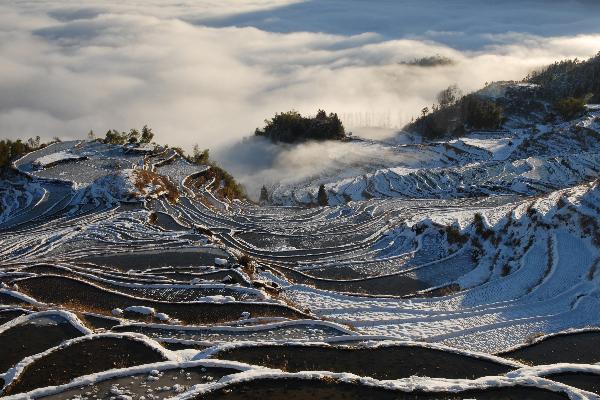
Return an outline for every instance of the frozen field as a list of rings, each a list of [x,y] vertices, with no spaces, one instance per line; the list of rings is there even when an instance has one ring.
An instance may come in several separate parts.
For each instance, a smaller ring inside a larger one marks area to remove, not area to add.
[[[211,167],[191,164],[167,147],[139,150],[84,141],[58,143],[16,160],[14,177],[0,181],[0,385],[6,398],[94,399],[225,398],[302,398],[533,398],[596,398],[600,390],[600,223],[600,187],[596,179],[600,170],[599,110],[591,107],[585,116],[571,124],[475,133],[459,140],[417,145],[386,145],[398,154],[414,154],[390,168],[370,170],[359,176],[308,181],[297,186],[276,188],[271,206],[222,199],[195,181]],[[325,183],[331,206],[309,207],[320,183]]]

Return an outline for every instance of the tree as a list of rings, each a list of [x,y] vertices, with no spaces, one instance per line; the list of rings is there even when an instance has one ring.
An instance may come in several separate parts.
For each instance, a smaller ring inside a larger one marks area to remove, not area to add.
[[[109,130],[107,131],[105,136],[104,143],[109,144],[122,145],[126,143],[127,141],[128,136],[126,132],[121,133],[116,130],[112,129],[114,130]]]
[[[128,142],[131,143],[137,143],[140,135],[138,130],[134,128],[131,128],[128,135]]]
[[[452,85],[447,88],[439,92],[437,96],[437,100],[440,108],[445,108],[450,106],[456,103],[459,98],[461,97],[461,93],[457,86],[458,85]]]
[[[264,204],[268,202],[268,192],[266,186],[263,185],[261,189],[259,201],[262,204]]]
[[[29,138],[24,142],[20,139],[13,141],[7,139],[5,140],[0,140],[0,170],[9,165],[12,160],[32,151],[45,147],[47,145],[40,143],[40,137],[36,136],[35,138]]]
[[[154,134],[151,128],[146,125],[144,125],[142,129],[141,137],[140,139],[140,143],[149,143],[153,140]]]
[[[323,184],[322,183],[319,187],[317,197],[318,204],[321,206],[326,206],[329,204],[328,197],[327,193]]]
[[[27,140],[27,144],[29,148],[34,149],[36,149],[40,147],[40,136],[36,136],[35,138],[30,138]]]
[[[209,149],[205,149],[201,151],[200,150],[198,145],[196,144],[193,149],[193,157],[192,161],[197,164],[208,164],[209,162]]]

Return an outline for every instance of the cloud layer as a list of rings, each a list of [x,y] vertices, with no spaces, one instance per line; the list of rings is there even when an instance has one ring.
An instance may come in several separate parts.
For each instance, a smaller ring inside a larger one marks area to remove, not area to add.
[[[0,7],[0,137],[20,137],[39,134],[44,137],[82,138],[91,128],[100,134],[110,128],[123,130],[148,123],[158,134],[158,140],[190,149],[193,144],[214,148],[235,143],[276,112],[293,109],[312,114],[319,108],[338,112],[354,132],[362,133],[360,126],[398,127],[409,120],[422,106],[430,104],[439,90],[455,83],[465,91],[478,89],[485,81],[520,79],[534,68],[566,57],[589,57],[600,49],[600,10],[594,2],[529,0],[525,1],[483,2],[474,0],[332,1],[327,2],[259,0],[245,2],[208,0],[169,2],[155,0],[121,3],[106,1],[71,2],[49,1],[17,1]],[[438,54],[454,60],[453,64],[429,68],[405,65],[412,60]]]

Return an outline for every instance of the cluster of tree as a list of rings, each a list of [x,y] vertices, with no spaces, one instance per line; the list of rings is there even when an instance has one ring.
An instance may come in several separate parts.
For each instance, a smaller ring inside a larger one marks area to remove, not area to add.
[[[149,143],[153,140],[154,134],[151,128],[146,125],[144,125],[141,132],[134,128],[133,128],[128,132],[120,132],[114,129],[107,131],[104,139],[98,139],[106,144],[124,145],[129,143],[132,144],[138,143],[142,144]],[[91,141],[96,139],[94,132],[90,131],[88,137]]]
[[[295,111],[291,111],[277,114],[270,120],[265,120],[265,128],[255,130],[255,135],[267,138],[274,142],[295,143],[310,140],[343,140],[347,138],[342,122],[336,113],[327,114],[324,110],[319,110],[315,117],[305,117]]]
[[[567,98],[586,99],[592,102],[600,102],[600,52],[596,56],[584,61],[576,59],[557,62],[539,71],[531,73],[524,81],[540,85],[541,92],[545,98],[551,101],[558,101]]]
[[[19,139],[12,141],[8,139],[0,140],[0,170],[8,166],[11,161],[27,153],[47,146],[47,143],[41,143],[41,139],[39,135],[34,138],[30,138],[25,141]],[[60,140],[56,138],[55,141]]]
[[[503,110],[501,106],[489,99],[480,96],[474,93],[463,95],[457,87],[453,85],[441,91],[437,97],[438,103],[433,105],[430,110],[427,106],[421,110],[421,116],[404,128],[419,133],[428,139],[436,139],[447,135],[460,136],[469,130],[495,130],[501,127],[503,120]]]

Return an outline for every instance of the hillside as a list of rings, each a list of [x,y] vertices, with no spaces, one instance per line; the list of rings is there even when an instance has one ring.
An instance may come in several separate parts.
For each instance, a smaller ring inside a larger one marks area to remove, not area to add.
[[[94,399],[230,398],[281,399],[331,398],[332,393],[352,399],[468,398],[595,399],[599,395],[600,289],[600,106],[590,104],[574,119],[548,118],[552,108],[532,109],[523,99],[540,88],[532,83],[496,83],[479,93],[504,106],[502,130],[469,132],[461,136],[409,144],[355,139],[342,145],[385,150],[386,159],[306,180],[294,187],[276,187],[270,194],[272,204],[260,206],[228,190],[228,174],[209,162],[208,151],[186,157],[180,150],[149,143],[129,143],[117,132],[118,143],[80,140],[54,143],[18,156],[0,181],[0,369],[3,398]],[[327,193],[327,207],[315,206],[321,183]]]
[[[270,189],[272,203],[283,205],[315,203],[318,187],[324,184],[331,205],[373,198],[453,198],[495,195],[538,195],[560,188],[587,181],[597,176],[599,170],[600,120],[600,106],[591,102],[596,96],[590,93],[569,119],[562,117],[556,99],[544,94],[556,86],[581,85],[575,92],[564,91],[558,98],[570,95],[579,96],[582,92],[593,93],[596,70],[599,56],[584,62],[563,62],[549,67],[527,78],[526,82],[494,82],[477,92],[453,101],[448,105],[424,116],[406,127],[406,132],[398,133],[398,140],[374,141],[356,139],[348,144],[350,152],[378,153],[387,155],[383,161],[371,160],[354,164],[351,170],[327,170],[323,175],[302,180],[290,185],[275,186]],[[501,112],[501,120],[496,123],[476,127],[466,122],[467,104],[491,104]],[[421,130],[430,123],[444,127],[431,137]]]

